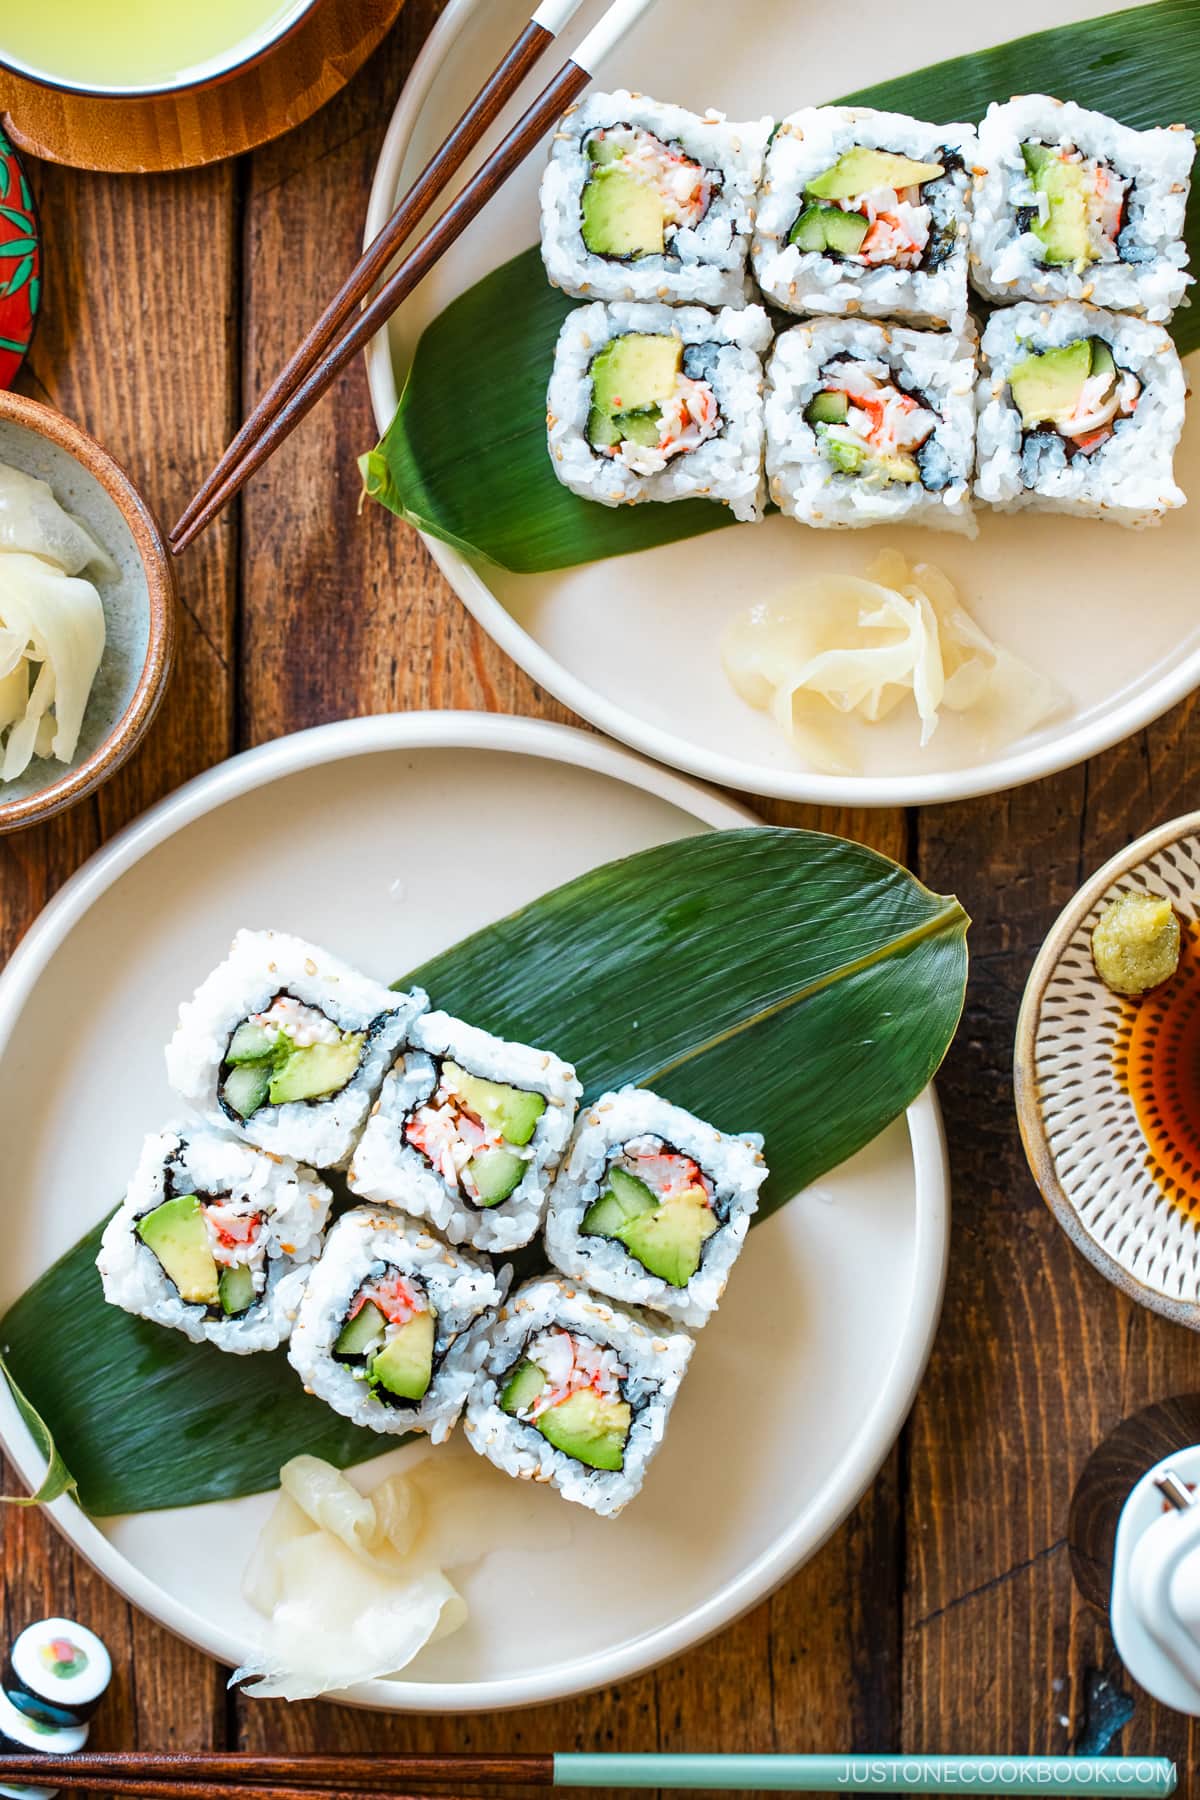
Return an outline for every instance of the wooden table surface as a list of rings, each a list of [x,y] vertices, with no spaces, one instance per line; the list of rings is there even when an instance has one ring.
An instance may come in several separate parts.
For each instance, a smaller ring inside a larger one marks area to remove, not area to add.
[[[1038,1196],[1020,1153],[1010,1090],[1011,1043],[1020,994],[1039,940],[1081,879],[1134,834],[1196,805],[1200,745],[1190,704],[1092,764],[1000,797],[918,812],[842,812],[760,804],[771,819],[853,834],[904,860],[936,888],[957,892],[974,919],[968,1011],[939,1083],[953,1161],[954,1225],[946,1306],[930,1367],[904,1434],[869,1494],[824,1550],[770,1600],[711,1642],[649,1674],[569,1704],[479,1718],[385,1717],[328,1705],[246,1701],[226,1693],[226,1673],[149,1622],[106,1587],[35,1512],[3,1510],[4,1629],[56,1611],[79,1616],[107,1638],[118,1673],[92,1741],[100,1746],[306,1748],[1066,1751],[1102,1734],[1116,1704],[1133,1715],[1112,1747],[1193,1759],[1191,1727],[1147,1702],[1115,1664],[1110,1639],[1073,1590],[1064,1537],[1069,1493],[1088,1452],[1120,1418],[1149,1401],[1200,1386],[1196,1339],[1121,1297],[1071,1249]],[[169,522],[358,251],[370,177],[394,99],[438,8],[435,0],[409,0],[395,31],[349,87],[303,128],[240,162],[173,177],[106,177],[32,165],[45,236],[46,298],[24,390],[78,418],[121,458]],[[0,839],[0,957],[6,956],[62,881],[111,833],[185,780],[239,749],[344,715],[448,706],[568,718],[476,628],[410,530],[374,506],[359,516],[355,456],[374,440],[364,373],[358,365],[182,565],[182,650],[164,709],[143,751],[100,795],[49,826]]]

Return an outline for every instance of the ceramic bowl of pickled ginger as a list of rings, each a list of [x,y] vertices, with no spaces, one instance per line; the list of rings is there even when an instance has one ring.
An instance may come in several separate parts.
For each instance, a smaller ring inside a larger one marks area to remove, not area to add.
[[[91,793],[125,761],[144,737],[166,688],[174,649],[176,594],[173,562],[151,511],[123,469],[86,431],[56,411],[18,395],[0,391],[0,833],[50,817]]]

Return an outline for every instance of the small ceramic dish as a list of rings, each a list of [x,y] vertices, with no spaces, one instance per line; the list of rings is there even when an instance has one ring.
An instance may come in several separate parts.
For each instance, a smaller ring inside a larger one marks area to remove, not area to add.
[[[49,758],[35,758],[20,778],[0,786],[0,833],[48,818],[92,792],[124,762],[144,736],[166,688],[175,644],[176,583],[173,561],[150,509],[123,469],[86,431],[53,409],[12,393],[0,393],[0,461],[48,482],[59,501],[81,517],[118,565],[118,578],[97,580],[106,622],[106,647],[88,703],[75,756],[68,766]]]
[[[1014,1084],[1019,1126],[1030,1167],[1046,1201],[1076,1247],[1113,1283],[1140,1303],[1194,1330],[1200,1330],[1200,1089],[1193,1093],[1200,1034],[1200,812],[1161,826],[1127,847],[1081,887],[1045,939],[1028,980],[1018,1021],[1014,1057]],[[1134,892],[1164,897],[1171,901],[1183,928],[1182,956],[1176,976],[1136,1000],[1123,999],[1103,984],[1092,962],[1091,933],[1106,906],[1119,895]]]

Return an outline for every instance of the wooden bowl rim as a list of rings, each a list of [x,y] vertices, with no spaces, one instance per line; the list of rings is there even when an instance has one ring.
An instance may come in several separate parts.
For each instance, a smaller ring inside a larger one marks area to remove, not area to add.
[[[0,69],[36,87],[82,100],[117,103],[192,97],[210,90],[253,69],[287,43],[326,1],[306,0],[303,10],[285,27],[257,49],[249,52],[237,62],[191,82],[165,86],[112,89],[97,89],[53,79],[44,73],[31,71],[10,61],[0,48]]]
[[[33,794],[7,802],[0,798],[0,834],[51,818],[94,791],[124,763],[143,738],[161,702],[168,681],[175,651],[177,628],[177,582],[174,562],[153,513],[125,469],[81,426],[53,408],[12,392],[0,392],[0,419],[18,423],[63,449],[103,487],[126,519],[142,564],[146,583],[148,614],[148,641],[142,669],[128,706],[106,737],[84,761]]]
[[[1115,1261],[1082,1224],[1058,1178],[1055,1158],[1048,1141],[1036,1077],[1035,1058],[1036,1035],[1045,991],[1065,951],[1080,924],[1113,884],[1168,846],[1189,835],[1200,836],[1200,810],[1162,824],[1127,845],[1093,874],[1076,892],[1051,927],[1033,963],[1022,998],[1014,1041],[1013,1079],[1015,1107],[1022,1144],[1031,1173],[1047,1205],[1076,1248],[1116,1287],[1140,1304],[1192,1330],[1200,1332],[1200,1303],[1176,1300],[1143,1282]]]

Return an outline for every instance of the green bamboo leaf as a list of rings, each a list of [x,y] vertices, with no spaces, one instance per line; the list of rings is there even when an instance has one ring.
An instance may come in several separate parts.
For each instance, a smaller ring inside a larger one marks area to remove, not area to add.
[[[6,199],[10,190],[11,182],[11,166],[8,159],[11,154],[11,147],[6,139],[0,133],[0,198]]]
[[[0,217],[7,218],[10,222],[19,226],[24,230],[29,232],[32,228],[32,223],[25,211],[5,204],[0,204]]]
[[[452,302],[420,338],[394,420],[368,461],[366,492],[420,530],[516,572],[539,572],[666,544],[734,523],[726,508],[705,500],[609,509],[570,494],[553,475],[545,443],[545,392],[560,324],[574,303],[549,287],[536,248],[505,264]],[[1200,127],[1200,0],[1156,0],[1112,15],[1055,28],[858,90],[844,99],[937,121],[979,120],[992,100],[1034,90],[1068,97],[1138,127],[1183,122]],[[1200,304],[1181,310],[1172,327],[1181,355],[1200,346]],[[1200,182],[1193,190],[1186,233],[1193,264],[1200,264]]]
[[[815,833],[761,828],[710,834],[649,850],[586,874],[483,930],[402,978],[428,987],[434,1002],[504,1035],[551,1046],[577,1063],[588,1097],[625,1082],[644,1083],[725,1128],[763,1130],[772,1174],[762,1196],[765,1214],[870,1141],[915,1098],[934,1074],[959,1022],[966,978],[966,917],[956,901],[930,892],[899,866],[864,847]],[[10,1372],[51,1428],[89,1510],[102,1515],[224,1498],[274,1487],[281,1462],[305,1449],[343,1466],[383,1452],[396,1443],[353,1427],[304,1394],[281,1353],[235,1358],[105,1306],[94,1266],[100,1226],[12,1306],[0,1327]],[[46,1316],[57,1319],[54,1356],[46,1355]]]
[[[24,342],[0,336],[0,349],[14,353],[24,355],[28,347]]]
[[[38,247],[37,238],[27,235],[0,242],[0,259],[8,260],[15,257],[28,255],[36,251]]]
[[[48,1504],[64,1494],[76,1492],[76,1482],[59,1453],[51,1433],[42,1418],[15,1382],[4,1358],[0,1355],[0,1371],[7,1382],[17,1408],[47,1466],[45,1476],[35,1492],[24,1496],[0,1496],[0,1503],[21,1506]]]

